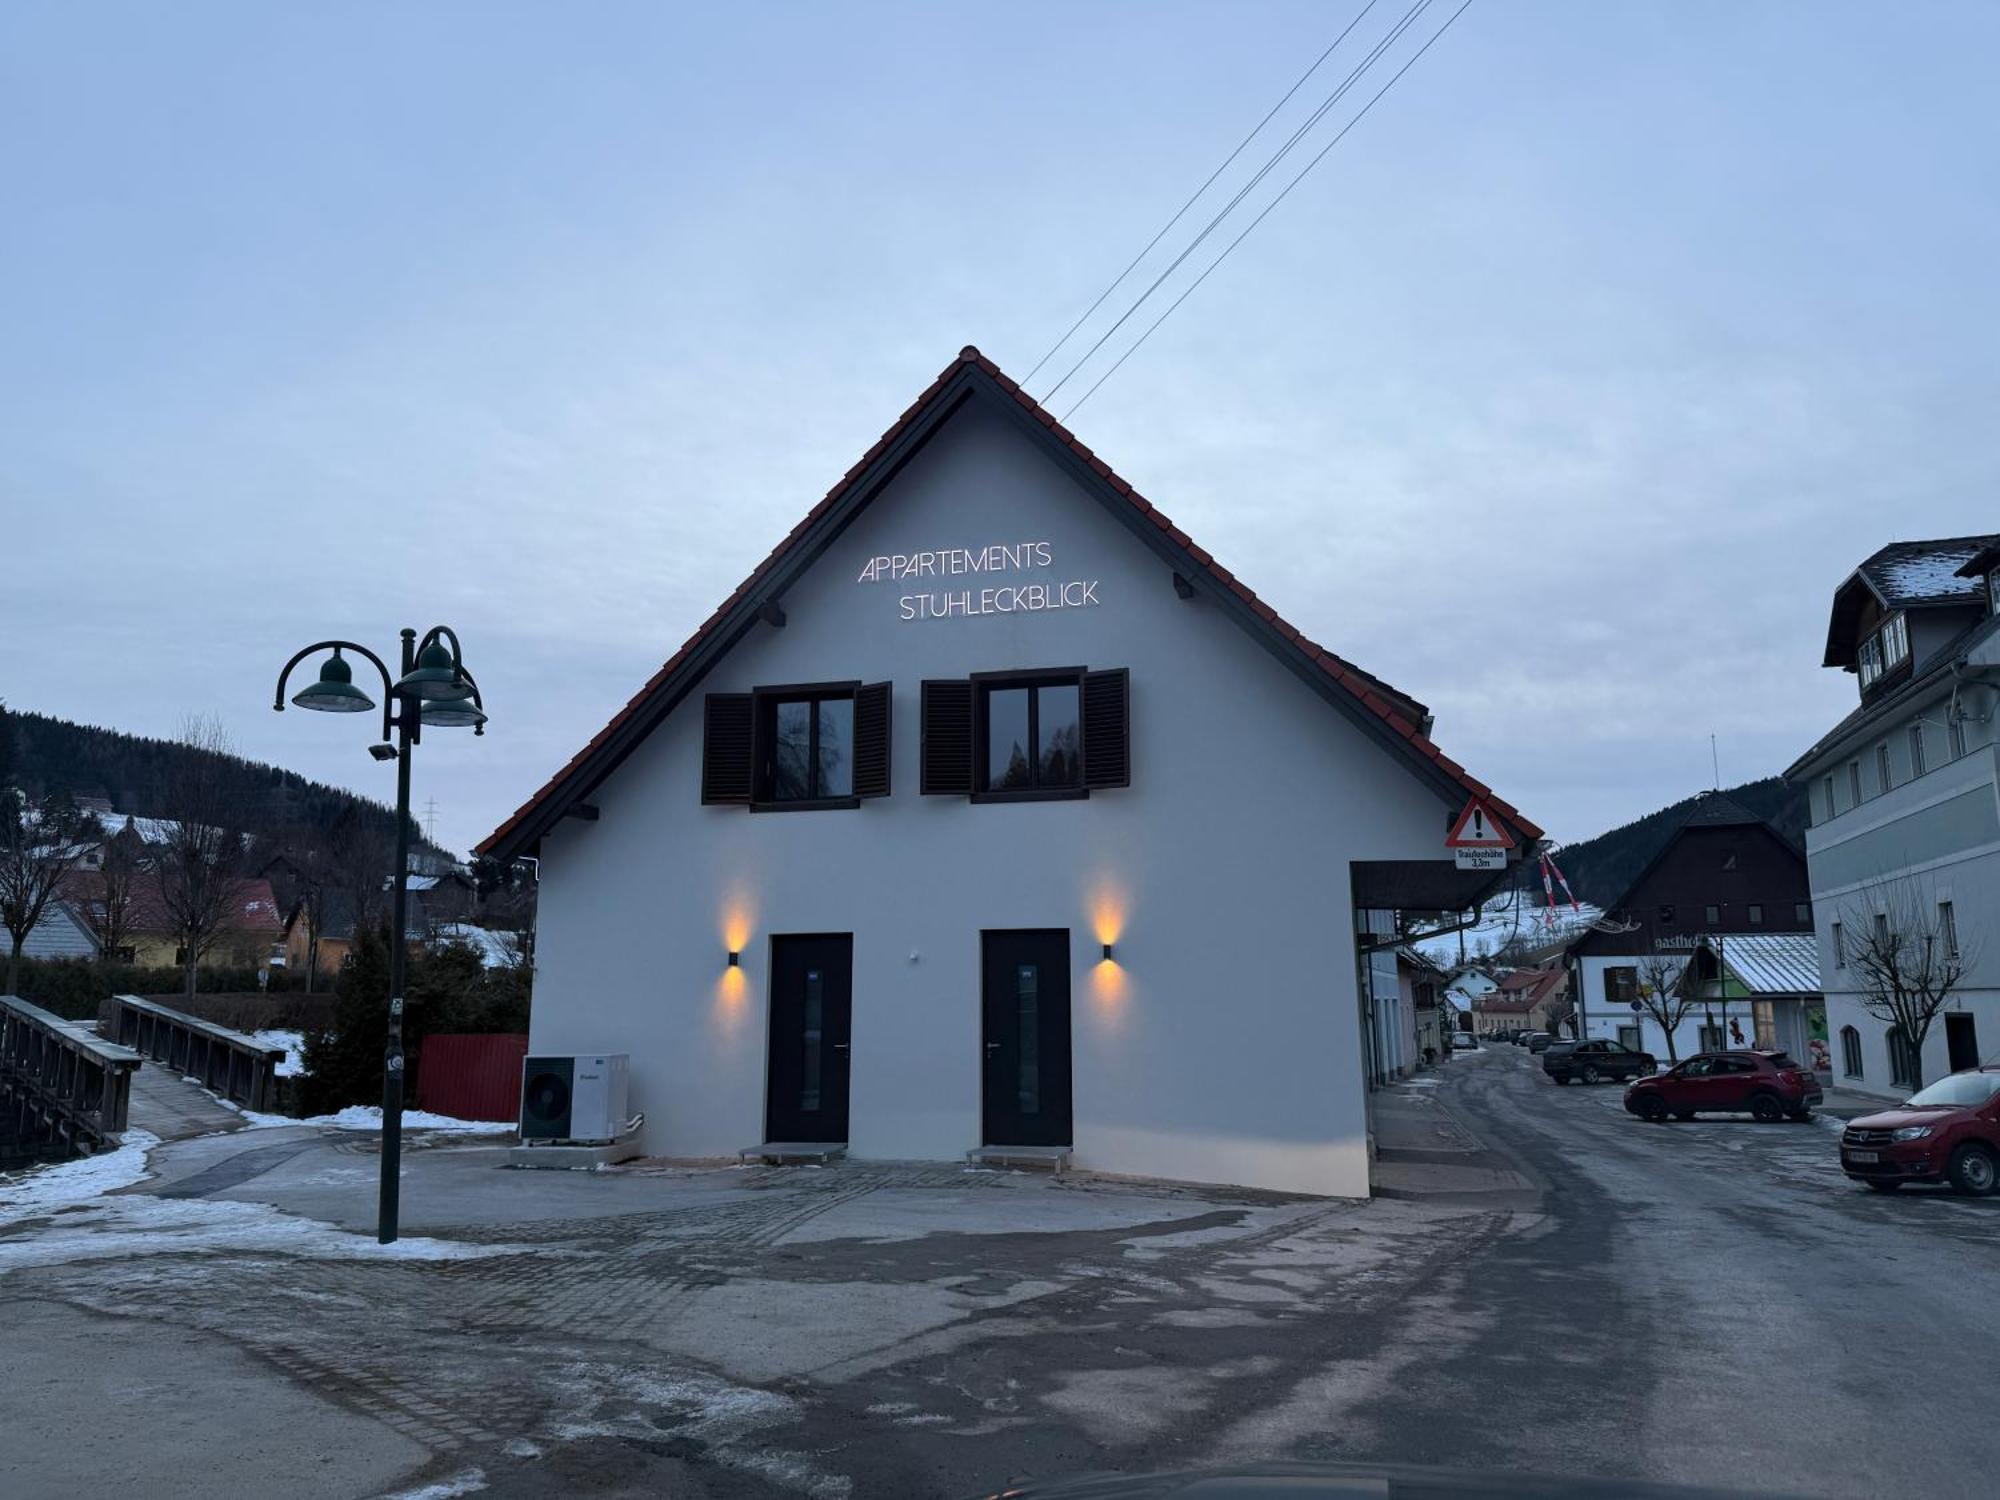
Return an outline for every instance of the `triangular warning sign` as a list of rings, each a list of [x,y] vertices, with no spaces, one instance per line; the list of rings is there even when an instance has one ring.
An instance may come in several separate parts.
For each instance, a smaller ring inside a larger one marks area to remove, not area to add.
[[[1445,842],[1446,848],[1461,849],[1472,848],[1505,849],[1514,847],[1514,841],[1477,796],[1470,799],[1456,821]]]

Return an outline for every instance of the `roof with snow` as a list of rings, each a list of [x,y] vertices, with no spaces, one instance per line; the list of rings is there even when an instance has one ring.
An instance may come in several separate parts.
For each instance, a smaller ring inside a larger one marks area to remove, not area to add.
[[[475,850],[502,861],[536,850],[544,833],[595,790],[754,625],[764,604],[810,566],[832,540],[967,399],[990,401],[1009,414],[1149,546],[1170,560],[1177,574],[1211,591],[1219,604],[1347,718],[1409,764],[1411,771],[1449,801],[1475,797],[1525,845],[1541,838],[1542,830],[1441,750],[1430,738],[1431,716],[1423,704],[1303,635],[1178,527],[975,347],[968,345],[599,733]]]
[[[2000,533],[1891,543],[1867,558],[1835,591],[1823,666],[1852,668],[1862,632],[1858,629],[1865,605],[1872,599],[1882,611],[1980,606],[1984,597],[1981,577],[1967,572],[1972,563],[2000,543]]]

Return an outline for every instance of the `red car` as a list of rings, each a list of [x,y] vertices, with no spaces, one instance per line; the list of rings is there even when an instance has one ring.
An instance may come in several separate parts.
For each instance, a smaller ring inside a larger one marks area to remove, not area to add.
[[[1759,1121],[1805,1120],[1824,1097],[1816,1076],[1781,1051],[1740,1051],[1700,1053],[1655,1076],[1638,1079],[1628,1088],[1623,1103],[1627,1111],[1653,1123],[1671,1117],[1686,1120],[1698,1113],[1748,1112]]]
[[[1842,1133],[1841,1162],[1844,1173],[1878,1191],[1893,1191],[1904,1183],[1948,1180],[1958,1192],[1979,1196],[1993,1194],[2000,1185],[2000,1066],[1957,1072],[1918,1092],[1900,1107],[1852,1120]]]

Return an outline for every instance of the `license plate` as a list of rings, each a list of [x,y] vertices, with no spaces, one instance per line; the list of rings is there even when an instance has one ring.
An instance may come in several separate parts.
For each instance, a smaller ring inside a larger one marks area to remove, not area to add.
[[[1856,1163],[1871,1164],[1878,1163],[1880,1159],[1879,1153],[1871,1151],[1850,1150],[1847,1154],[1849,1160]]]

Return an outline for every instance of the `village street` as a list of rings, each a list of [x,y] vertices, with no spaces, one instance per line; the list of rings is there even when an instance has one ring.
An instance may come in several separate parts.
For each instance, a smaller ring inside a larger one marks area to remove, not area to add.
[[[292,1127],[199,1138],[156,1150],[149,1181],[0,1229],[0,1390],[8,1407],[0,1489],[31,1496],[144,1476],[150,1494],[394,1495],[427,1483],[490,1494],[971,1495],[1015,1477],[1292,1457],[1647,1478],[1810,1495],[1984,1494],[2000,1452],[1976,1370],[1995,1340],[2000,1206],[1927,1193],[1876,1199],[1840,1180],[1824,1125],[1642,1125],[1617,1110],[1618,1090],[1549,1087],[1522,1050],[1502,1047],[1460,1057],[1399,1097],[1512,1187],[1353,1204],[909,1165],[547,1173],[497,1171],[497,1149],[423,1137],[408,1159],[405,1241],[386,1256],[366,1237],[375,1159],[369,1137]]]

